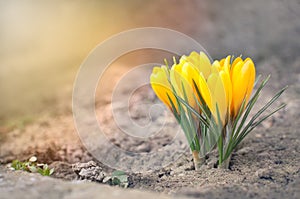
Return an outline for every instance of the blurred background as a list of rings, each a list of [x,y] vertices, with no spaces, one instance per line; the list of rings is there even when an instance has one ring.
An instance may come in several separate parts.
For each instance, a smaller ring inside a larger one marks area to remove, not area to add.
[[[154,0],[150,1],[134,0],[117,0],[109,1],[89,0],[85,1],[75,0],[56,0],[34,1],[0,0],[0,122],[0,126],[21,125],[34,120],[44,114],[53,115],[71,113],[72,91],[73,83],[80,65],[92,49],[98,44],[114,34],[133,28],[152,26],[174,29],[190,36],[202,44],[212,57],[217,59],[230,54],[248,56],[252,57],[257,64],[258,70],[262,70],[265,62],[271,63],[287,80],[287,84],[293,83],[289,78],[288,73],[295,72],[299,73],[300,31],[300,0],[294,0],[243,0],[239,1],[231,0],[222,1],[214,0],[207,1],[203,0]],[[132,55],[123,61],[132,66],[149,61],[161,62],[164,55],[155,52]]]

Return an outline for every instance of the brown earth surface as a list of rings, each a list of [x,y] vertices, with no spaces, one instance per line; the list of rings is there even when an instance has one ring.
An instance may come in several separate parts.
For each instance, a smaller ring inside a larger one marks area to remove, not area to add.
[[[275,58],[260,64],[265,67],[263,72],[274,74],[259,103],[265,102],[281,85],[290,84],[288,91],[280,98],[278,105],[282,102],[287,103],[287,107],[269,119],[252,132],[233,154],[229,170],[223,170],[216,168],[216,162],[214,158],[197,173],[194,169],[190,154],[185,147],[185,141],[171,145],[173,151],[182,150],[180,157],[164,168],[137,173],[129,173],[129,188],[160,192],[175,195],[209,198],[214,197],[244,197],[248,198],[265,197],[280,198],[284,197],[291,198],[296,198],[299,193],[299,178],[300,170],[299,165],[300,161],[299,152],[300,148],[299,131],[299,84],[292,84],[299,81],[299,62],[294,64],[294,71],[290,76],[289,80],[277,78],[281,68],[279,62]],[[47,163],[56,169],[52,177],[70,180],[84,180],[100,182],[104,179],[97,179],[97,172],[109,176],[114,169],[102,164],[93,158],[81,143],[75,128],[72,115],[60,115],[54,118],[42,118],[34,123],[26,126],[22,129],[15,129],[9,132],[2,141],[0,159],[4,167],[14,159],[25,160],[35,155],[40,162]],[[158,116],[155,125],[162,125],[157,121],[167,118],[167,132],[156,134],[147,139],[132,138],[116,127],[111,112],[111,105],[98,105],[97,112],[107,114],[98,114],[101,125],[105,127],[109,142],[125,150],[140,153],[148,153],[156,151],[162,147],[171,143],[173,138],[172,133],[177,127],[176,123],[168,111]],[[130,104],[129,109],[133,115],[138,114],[138,117],[134,117],[135,122],[141,122],[147,119],[148,108],[138,108],[137,100],[158,102],[150,88],[146,86],[141,88],[131,98],[135,103]],[[123,106],[117,107],[116,112],[124,113],[127,104],[123,102]],[[135,163],[129,166],[138,170],[140,166]],[[272,63],[272,71],[267,71],[268,63]],[[100,146],[105,151],[109,151],[108,146]]]

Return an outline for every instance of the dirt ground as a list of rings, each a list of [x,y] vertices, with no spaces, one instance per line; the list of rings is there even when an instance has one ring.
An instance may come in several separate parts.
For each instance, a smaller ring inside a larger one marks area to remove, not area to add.
[[[300,158],[299,153],[300,149],[299,130],[299,93],[300,62],[295,62],[289,69],[290,79],[279,78],[283,69],[279,60],[274,58],[261,63],[262,73],[269,73],[273,75],[269,85],[260,101],[262,103],[268,99],[273,92],[284,85],[290,84],[288,91],[280,99],[278,103],[285,102],[287,107],[259,126],[238,148],[233,154],[229,170],[221,170],[216,168],[216,160],[212,160],[199,171],[195,172],[189,151],[184,147],[185,142],[171,145],[173,151],[182,150],[182,155],[169,165],[161,169],[138,173],[129,173],[129,188],[160,192],[170,194],[204,198],[230,196],[252,198],[260,197],[264,198],[296,198],[299,193]],[[113,170],[92,157],[82,144],[74,127],[72,113],[51,118],[45,117],[21,129],[17,128],[5,134],[0,147],[1,151],[0,158],[2,167],[9,163],[14,159],[25,160],[33,155],[37,156],[38,160],[55,168],[54,178],[60,178],[68,180],[87,180],[101,183],[102,179],[98,180],[96,174],[101,172],[105,175],[110,175]],[[147,140],[140,140],[129,136],[119,131],[113,121],[110,104],[104,105],[98,105],[97,111],[101,125],[110,130],[107,135],[110,141],[124,150],[148,153],[156,151],[163,146],[170,144],[173,138],[170,129],[176,129],[176,123],[168,111],[158,116],[157,121],[168,117],[168,132],[156,134]],[[142,88],[132,97],[133,101],[129,108],[133,115],[138,114],[135,118],[136,122],[147,120],[147,108],[142,109],[135,107],[139,105],[136,101],[143,100],[158,102],[150,88],[146,86]],[[123,113],[126,102],[116,110]],[[100,147],[105,151],[109,150],[104,145]],[[98,114],[103,112],[107,114]]]
[[[229,170],[223,170],[216,168],[216,159],[209,159],[207,164],[202,167],[200,171],[194,171],[191,156],[182,133],[174,140],[174,132],[179,128],[170,112],[166,110],[160,111],[156,114],[152,113],[149,121],[149,108],[151,104],[159,102],[149,86],[140,87],[131,97],[128,103],[122,99],[131,92],[130,85],[134,85],[138,79],[132,79],[120,87],[122,95],[116,99],[117,103],[114,114],[122,118],[122,114],[128,112],[133,122],[137,124],[144,125],[151,121],[151,127],[147,130],[148,136],[139,131],[134,137],[124,133],[120,127],[124,129],[132,129],[131,123],[123,122],[118,126],[114,120],[110,104],[112,88],[130,68],[125,61],[116,63],[123,63],[125,67],[117,67],[107,71],[107,75],[103,82],[110,82],[97,89],[96,113],[100,126],[104,129],[106,138],[111,145],[102,145],[97,148],[101,153],[109,155],[114,146],[126,151],[146,154],[161,153],[153,158],[137,158],[126,167],[133,171],[143,169],[143,165],[154,165],[158,162],[165,162],[170,163],[162,168],[158,164],[158,169],[154,168],[141,172],[127,172],[129,179],[129,185],[128,190],[139,190],[151,192],[157,192],[171,197],[214,198],[300,198],[300,119],[300,82],[299,33],[299,18],[296,7],[300,5],[296,0],[284,5],[285,1],[271,1],[259,1],[238,3],[223,10],[224,3],[218,3],[214,1],[205,8],[206,13],[195,12],[186,16],[190,21],[185,27],[177,25],[183,23],[180,18],[176,21],[171,21],[172,11],[167,11],[165,23],[198,39],[205,37],[210,54],[218,58],[230,49],[230,53],[243,53],[255,58],[258,74],[271,74],[271,79],[259,100],[256,110],[269,99],[276,91],[289,84],[288,89],[276,104],[287,103],[286,107],[256,128],[239,146],[233,154]],[[0,190],[7,191],[7,197],[13,192],[12,187],[16,179],[24,180],[17,185],[21,194],[24,189],[22,182],[33,176],[23,172],[15,172],[9,171],[9,165],[14,159],[27,160],[33,155],[37,157],[39,162],[46,163],[55,169],[49,187],[56,183],[64,186],[69,182],[90,181],[95,190],[103,184],[104,177],[109,176],[115,169],[111,168],[94,158],[84,145],[76,130],[70,104],[71,99],[64,99],[62,104],[59,100],[48,101],[50,109],[57,109],[62,110],[55,114],[40,114],[37,118],[23,121],[17,125],[4,125],[0,127]],[[153,21],[159,21],[160,16],[152,14],[157,12],[157,4],[150,4],[143,12],[154,17]],[[194,29],[198,22],[190,19],[197,17],[204,21],[204,27],[200,34]],[[135,17],[136,22],[147,26],[163,26],[165,25],[150,22],[145,24],[142,17]],[[189,6],[178,3],[176,10],[188,10]],[[149,78],[149,72],[148,68],[139,78]],[[46,177],[38,178],[36,183],[47,181]],[[72,185],[67,184],[65,192],[70,192]],[[151,134],[163,125],[164,127],[159,133]],[[228,23],[235,19],[244,19],[240,22]],[[156,61],[161,60],[165,55],[156,56]],[[235,12],[234,19],[229,16],[230,12]],[[274,16],[263,14],[275,12]],[[249,26],[253,31],[244,30]],[[151,61],[155,54],[147,58]],[[115,157],[121,161],[125,157]],[[89,186],[79,188],[79,192]],[[119,190],[115,187],[107,191]],[[134,15],[141,16],[138,10]],[[233,4],[237,1],[227,1]],[[258,10],[263,7],[267,10]],[[146,61],[145,57],[139,60]],[[71,93],[70,84],[68,92]],[[56,106],[55,103],[64,105]],[[271,28],[274,34],[270,34]],[[11,176],[14,180],[8,180]],[[261,19],[261,23],[256,22]]]

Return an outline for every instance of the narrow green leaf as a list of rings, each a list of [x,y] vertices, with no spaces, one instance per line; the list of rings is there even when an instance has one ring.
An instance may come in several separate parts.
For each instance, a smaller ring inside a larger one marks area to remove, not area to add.
[[[195,100],[196,100],[198,105],[201,109],[202,112],[206,114],[204,115],[208,118],[210,118],[211,114],[211,112],[206,104],[206,103],[201,93],[200,92],[198,87],[194,80],[193,79],[193,83],[196,90],[197,96],[199,97],[200,101],[200,103],[197,98],[197,97],[194,96]]]
[[[242,135],[242,136],[238,141],[236,145],[238,145],[252,130],[264,121],[275,113],[277,112],[286,106],[286,104],[283,104],[277,108],[273,111],[262,118],[258,121],[252,124],[251,127],[252,128],[250,128],[243,134]]]
[[[192,114],[190,110],[188,108],[186,111],[188,120],[189,122],[189,124],[191,132],[190,131],[191,138],[193,142],[195,145],[195,150],[199,151],[200,149],[199,140],[197,134],[197,127],[196,129],[194,118],[193,119]],[[185,100],[186,101],[188,102],[188,98],[186,92],[183,82],[182,83],[182,88]]]
[[[287,88],[288,87],[285,87],[282,89],[274,95],[272,99],[265,105],[255,114],[244,128],[240,134],[238,139],[235,141],[238,142],[234,145],[236,145],[241,142],[244,138],[250,131],[248,131],[249,127],[252,132],[252,130],[255,128],[250,128],[254,124],[255,120],[271,106],[282,94]],[[267,115],[264,120],[266,119],[279,110],[285,106],[281,106],[274,111]],[[258,122],[261,123],[262,121]],[[257,123],[256,127],[258,125]]]
[[[283,93],[288,87],[287,85],[286,87],[285,87],[276,93],[272,99],[264,106],[253,116],[253,120],[257,119],[260,115],[274,103]]]
[[[232,137],[229,142],[227,146],[226,151],[224,158],[224,159],[228,158],[237,145],[237,140],[241,133],[240,133],[243,127],[245,122],[258,99],[260,95],[261,91],[265,86],[269,80],[270,76],[270,75],[263,80],[258,88],[254,94],[251,98],[246,106],[244,114],[243,113],[244,108],[246,101],[245,99],[244,99],[238,114],[234,121],[232,132]],[[255,83],[256,84],[258,83],[258,79]],[[260,79],[261,75],[257,78]],[[241,118],[241,122],[240,120]],[[238,124],[239,122],[239,126]]]
[[[167,59],[164,59],[165,64],[167,67],[168,69],[169,67],[169,65]]]
[[[218,139],[218,143],[219,159],[219,164],[220,166],[223,161],[223,141],[222,128],[223,124],[221,118],[218,106],[216,103],[216,107],[217,115],[218,123],[216,127],[217,127],[218,131],[220,134],[219,138]]]
[[[179,116],[181,116],[181,120],[180,124],[184,132],[187,139],[189,145],[192,151],[195,150],[195,147],[191,137],[192,137],[190,133],[191,132],[191,128],[190,128],[185,114],[184,113],[183,111],[182,114]]]
[[[125,172],[120,170],[117,170],[113,172],[112,175],[113,176],[117,176],[126,175],[126,173]]]
[[[176,94],[176,97],[178,100],[179,101],[189,109],[200,121],[208,127],[209,127],[209,125],[204,117],[202,116],[192,107]]]
[[[250,113],[256,102],[257,101],[261,91],[264,87],[268,81],[270,77],[269,75],[261,84],[257,90],[254,95],[250,100],[246,106],[246,109],[239,126],[237,130],[236,135],[239,135],[239,133],[241,130],[244,124]]]
[[[170,103],[172,107],[172,110],[173,114],[178,122],[180,122],[180,113],[178,113],[176,108],[168,93],[166,93]]]

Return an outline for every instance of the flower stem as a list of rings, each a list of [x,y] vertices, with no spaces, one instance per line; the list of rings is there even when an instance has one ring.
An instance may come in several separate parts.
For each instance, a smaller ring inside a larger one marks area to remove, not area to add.
[[[199,153],[199,151],[195,150],[193,151],[192,152],[193,158],[195,170],[199,170],[202,164],[203,166],[205,159],[205,157],[200,158]]]
[[[229,169],[229,165],[231,158],[231,154],[229,157],[221,162],[219,162],[218,168],[221,169]]]

